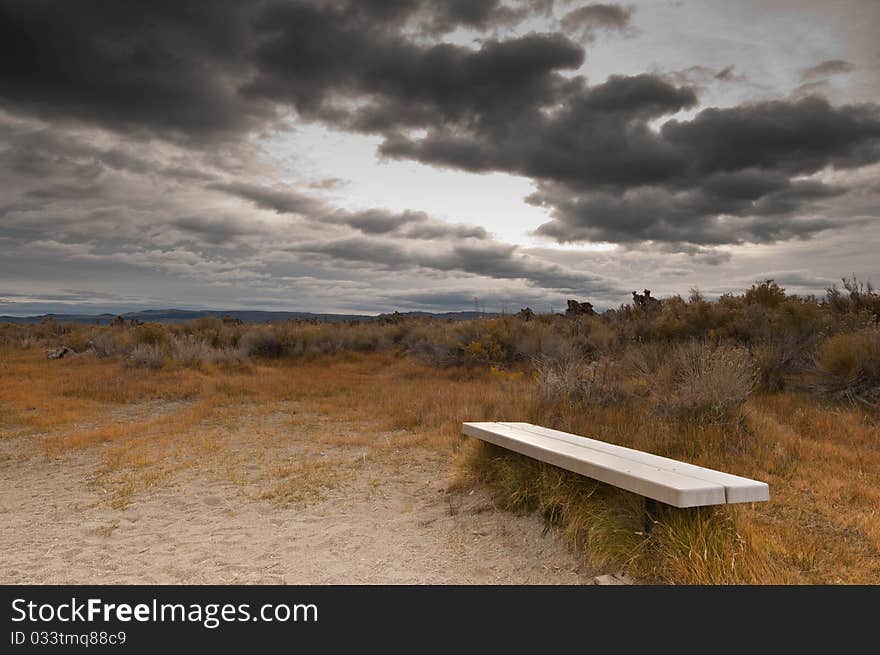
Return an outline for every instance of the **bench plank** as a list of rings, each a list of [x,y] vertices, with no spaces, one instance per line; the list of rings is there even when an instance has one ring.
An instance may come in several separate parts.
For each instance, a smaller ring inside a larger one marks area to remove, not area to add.
[[[463,432],[468,435],[655,500],[679,507],[686,507],[767,500],[769,496],[769,487],[764,483],[712,470],[644,452],[527,423],[511,422],[463,423]]]
[[[522,429],[493,422],[465,423],[462,428],[465,434],[620,488],[678,507],[690,507],[725,503],[725,490],[721,485],[645,464],[583,446],[528,432]]]
[[[769,487],[766,483],[743,477],[734,475],[622,446],[527,423],[515,422],[504,422],[500,424],[518,428],[571,443],[577,443],[600,451],[618,455],[636,461],[718,484],[725,488],[726,504],[769,501]]]

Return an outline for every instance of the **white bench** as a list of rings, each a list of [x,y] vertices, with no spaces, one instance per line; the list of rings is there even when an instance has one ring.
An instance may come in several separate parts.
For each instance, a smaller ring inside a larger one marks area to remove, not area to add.
[[[769,500],[769,488],[766,483],[717,471],[640,451],[523,422],[470,422],[463,424],[463,433],[507,449],[666,504],[681,508],[712,505],[765,501]]]

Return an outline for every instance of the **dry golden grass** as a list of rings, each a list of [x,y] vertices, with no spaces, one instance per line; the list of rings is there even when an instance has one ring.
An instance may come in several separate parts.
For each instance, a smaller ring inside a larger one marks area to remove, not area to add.
[[[52,459],[64,457],[88,449],[97,449],[98,461],[92,480],[95,488],[112,496],[114,507],[124,507],[136,493],[162,483],[188,467],[210,467],[259,498],[292,499],[299,493],[282,487],[300,479],[304,489],[321,487],[307,480],[315,475],[286,475],[270,462],[286,457],[287,437],[294,429],[306,434],[316,449],[359,448],[370,454],[408,446],[422,446],[450,450],[458,442],[461,415],[488,418],[509,404],[527,405],[527,388],[498,382],[492,375],[452,369],[440,371],[393,355],[337,355],[292,363],[287,361],[233,370],[208,364],[198,369],[181,367],[156,370],[132,369],[122,362],[85,355],[49,362],[38,348],[10,352],[0,377],[0,438],[19,437],[32,454]],[[268,481],[265,473],[242,473],[257,459],[274,472]],[[298,453],[299,458],[314,458],[315,453]],[[322,467],[328,478],[332,467]],[[350,469],[357,464],[340,462]]]
[[[269,472],[270,483],[260,494],[260,499],[269,499],[280,505],[303,502],[320,498],[324,492],[338,487],[347,478],[352,476],[349,464],[340,458],[325,458],[323,459],[302,459],[273,467]]]
[[[40,350],[5,348],[0,369],[0,439],[17,438],[31,456],[62,460],[89,452],[97,457],[92,483],[118,508],[149,488],[172,483],[180,471],[197,470],[233,481],[247,494],[276,503],[299,503],[345,485],[368,459],[411,446],[432,448],[457,457],[454,483],[462,487],[485,479],[497,485],[502,501],[513,510],[538,510],[564,531],[573,546],[598,563],[624,566],[641,579],[681,583],[879,583],[880,575],[880,429],[876,415],[850,406],[825,406],[804,395],[792,393],[753,396],[735,421],[702,425],[648,411],[631,397],[605,406],[539,402],[534,379],[523,372],[481,368],[435,368],[395,354],[344,354],[231,368],[208,363],[198,368],[133,369],[120,361],[84,355],[49,362]],[[460,422],[498,419],[531,421],[770,482],[772,501],[752,506],[662,512],[650,536],[643,535],[640,498],[461,438]],[[308,435],[307,446],[289,437],[294,431]]]

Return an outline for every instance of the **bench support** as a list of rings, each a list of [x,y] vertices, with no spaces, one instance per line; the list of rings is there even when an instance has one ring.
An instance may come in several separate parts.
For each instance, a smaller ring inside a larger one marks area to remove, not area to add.
[[[645,497],[644,500],[643,525],[644,533],[647,535],[652,532],[655,522],[659,517],[662,503],[653,499]]]

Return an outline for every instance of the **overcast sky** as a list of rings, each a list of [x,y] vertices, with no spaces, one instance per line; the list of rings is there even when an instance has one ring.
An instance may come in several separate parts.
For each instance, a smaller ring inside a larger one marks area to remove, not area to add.
[[[475,296],[486,310],[561,309],[567,297],[612,307],[646,286],[661,297],[697,287],[711,297],[771,276],[794,293],[819,293],[846,274],[880,282],[880,3],[873,0],[646,0],[621,4],[542,0],[122,1],[0,0],[0,314],[121,311],[152,307],[231,308],[341,312],[473,309]]]

